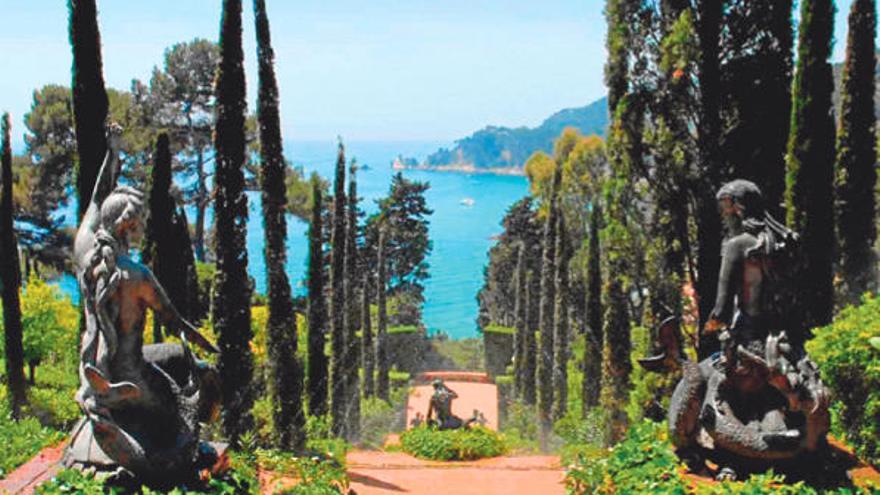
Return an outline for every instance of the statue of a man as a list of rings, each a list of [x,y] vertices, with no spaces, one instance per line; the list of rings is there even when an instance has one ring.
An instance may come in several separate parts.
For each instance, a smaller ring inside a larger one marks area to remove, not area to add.
[[[206,409],[204,401],[217,399],[216,389],[200,398],[200,385],[207,383],[216,386],[215,371],[192,356],[186,341],[192,341],[208,352],[217,352],[216,348],[200,334],[196,328],[182,318],[149,268],[129,255],[130,244],[139,239],[142,229],[143,194],[129,187],[116,186],[119,164],[117,157],[121,128],[111,125],[108,135],[108,150],[87,209],[75,238],[74,252],[77,276],[83,302],[86,329],[82,337],[80,371],[81,385],[76,397],[85,417],[76,428],[66,460],[68,464],[108,466],[116,465],[142,476],[171,476],[191,470],[199,456],[198,421]],[[163,322],[179,332],[183,345],[164,344],[143,347],[143,333],[147,308]]]

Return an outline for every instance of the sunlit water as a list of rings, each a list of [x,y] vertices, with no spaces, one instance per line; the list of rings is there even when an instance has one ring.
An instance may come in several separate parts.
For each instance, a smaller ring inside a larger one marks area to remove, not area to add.
[[[429,208],[435,210],[430,219],[429,234],[434,249],[428,258],[430,278],[425,282],[424,322],[430,332],[444,331],[453,338],[467,338],[477,334],[476,319],[478,312],[476,295],[483,282],[483,271],[488,259],[488,250],[493,243],[492,237],[501,231],[500,223],[507,208],[515,201],[527,193],[527,180],[522,177],[475,175],[421,171],[404,171],[408,179],[429,182],[431,186],[426,195]],[[358,172],[358,193],[362,199],[361,206],[370,214],[376,210],[376,200],[387,195],[392,174],[391,162],[398,153],[421,159],[446,143],[430,142],[352,142],[347,145],[347,158],[356,158],[359,164],[370,168]],[[316,171],[327,180],[332,179],[336,156],[336,142],[287,142],[284,151],[296,166],[301,166],[307,174]],[[266,270],[263,252],[264,234],[260,209],[259,193],[250,193],[247,243],[249,260],[248,271],[255,280],[257,292],[265,293],[266,288]],[[288,220],[288,273],[296,293],[304,295],[308,244],[306,223],[289,215]],[[73,277],[65,277],[60,283],[67,293],[76,294]],[[195,212],[187,211],[189,221],[193,220]]]

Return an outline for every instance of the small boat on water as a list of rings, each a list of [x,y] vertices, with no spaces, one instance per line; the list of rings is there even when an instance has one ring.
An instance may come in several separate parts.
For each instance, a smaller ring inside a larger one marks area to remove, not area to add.
[[[470,207],[474,206],[475,202],[474,198],[466,197],[460,200],[460,204],[466,207]]]

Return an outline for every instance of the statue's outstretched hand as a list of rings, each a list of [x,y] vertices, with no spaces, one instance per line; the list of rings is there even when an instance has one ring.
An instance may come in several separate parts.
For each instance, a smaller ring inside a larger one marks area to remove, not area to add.
[[[111,122],[107,127],[107,144],[110,150],[115,152],[119,150],[121,145],[122,139],[123,128],[116,122]]]

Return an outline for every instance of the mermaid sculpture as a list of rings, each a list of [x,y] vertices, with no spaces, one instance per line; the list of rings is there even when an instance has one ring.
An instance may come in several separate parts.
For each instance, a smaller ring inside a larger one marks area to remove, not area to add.
[[[719,336],[722,351],[698,363],[687,359],[682,348],[677,319],[669,318],[660,325],[656,347],[662,351],[656,356],[640,360],[642,366],[650,370],[681,368],[684,375],[673,392],[668,413],[670,436],[680,456],[694,469],[702,469],[704,458],[711,458],[723,468],[717,473],[720,479],[734,479],[747,472],[773,466],[783,469],[803,463],[804,456],[819,456],[824,449],[830,420],[828,392],[820,380],[818,370],[804,350],[800,333],[790,320],[777,314],[781,306],[779,295],[785,292],[786,274],[796,267],[798,236],[766,213],[759,188],[749,181],[735,180],[723,186],[716,195],[727,231],[722,250],[722,260],[716,304],[705,328]]]
[[[194,326],[182,318],[149,268],[129,255],[130,242],[142,230],[143,193],[130,187],[116,185],[119,170],[118,149],[122,128],[112,124],[108,131],[108,151],[99,173],[89,205],[76,235],[74,249],[76,272],[83,303],[85,327],[82,337],[79,368],[80,384],[76,399],[84,415],[75,428],[64,461],[66,465],[128,472],[146,482],[190,479],[200,469],[212,466],[217,453],[208,445],[199,441],[200,424],[215,415],[219,401],[219,380],[213,367],[195,358],[188,345],[189,340],[208,352],[217,352],[216,347],[203,337]],[[156,317],[179,334],[181,344],[142,345],[146,309],[152,309]]]

